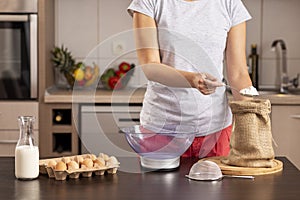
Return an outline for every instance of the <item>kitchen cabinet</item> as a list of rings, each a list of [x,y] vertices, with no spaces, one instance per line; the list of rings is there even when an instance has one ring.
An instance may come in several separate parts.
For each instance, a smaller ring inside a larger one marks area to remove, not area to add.
[[[64,156],[75,155],[79,153],[78,146],[78,133],[76,127],[76,122],[74,118],[73,114],[76,115],[76,108],[78,106],[66,103],[65,104],[61,103],[56,103],[54,104],[45,104],[42,108],[43,118],[39,120],[43,126],[42,131],[40,134],[40,157],[55,157]]]
[[[277,145],[278,146],[274,145],[274,151],[277,156],[283,155],[287,157],[300,169],[300,156],[299,152],[300,130],[300,105],[272,105],[271,119],[272,121],[272,132],[274,140]]]
[[[94,92],[89,90],[83,90],[79,91],[75,98],[72,90],[68,90],[55,87],[49,87],[44,94],[44,103],[40,110],[43,117],[40,120],[42,124],[42,133],[40,154],[44,157],[50,157],[83,153],[87,151],[87,150],[84,144],[87,136],[91,137],[93,144],[86,146],[94,148],[100,147],[105,149],[102,151],[96,151],[95,153],[103,152],[111,155],[115,155],[107,152],[107,144],[100,145],[103,141],[98,142],[97,137],[103,130],[107,133],[109,141],[111,141],[122,148],[127,148],[126,151],[129,150],[129,146],[125,140],[124,135],[120,133],[118,127],[121,126],[129,126],[139,122],[139,115],[145,92],[145,88],[132,88],[128,87],[122,90],[113,91],[109,90],[103,90],[99,89]],[[54,131],[64,133],[70,133],[72,142],[72,150],[61,154],[53,151],[53,135]],[[54,112],[62,109],[69,109],[72,114],[71,124],[67,125],[57,124],[52,123]],[[92,148],[88,148],[89,152]],[[81,142],[83,136],[83,142]]]
[[[38,143],[39,137],[39,122],[38,113],[39,109],[38,102],[34,102],[18,101],[9,102],[5,101],[6,102],[0,102],[0,156],[6,156],[10,157],[15,155],[15,147],[19,137],[19,131],[18,116],[34,116],[35,118],[34,129],[34,133],[36,138],[36,142]]]
[[[117,150],[124,150],[129,152],[133,152],[127,142],[124,133],[120,132],[120,128],[127,127],[139,124],[139,117],[142,106],[141,102],[140,104],[119,104],[115,105],[99,104],[95,106],[93,105],[81,105],[81,123],[80,136],[82,145],[81,146],[81,153],[92,153],[97,154],[100,152],[105,152],[109,154],[115,155]]]

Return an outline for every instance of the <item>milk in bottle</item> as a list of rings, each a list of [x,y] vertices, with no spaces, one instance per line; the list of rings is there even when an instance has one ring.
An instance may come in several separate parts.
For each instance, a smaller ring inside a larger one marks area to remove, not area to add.
[[[20,130],[20,135],[15,151],[15,174],[16,178],[26,180],[34,179],[38,177],[39,173],[39,150],[37,145],[34,139],[33,126],[34,121],[34,117],[30,116],[21,116],[18,118]]]

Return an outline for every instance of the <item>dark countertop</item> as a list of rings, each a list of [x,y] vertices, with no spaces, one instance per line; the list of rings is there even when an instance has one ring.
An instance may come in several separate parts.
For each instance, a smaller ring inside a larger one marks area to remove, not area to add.
[[[274,174],[260,176],[256,176],[254,180],[243,179],[225,178],[223,180],[214,182],[206,181],[194,181],[188,180],[185,176],[196,159],[182,159],[180,168],[176,171],[168,172],[125,173],[120,170],[115,174],[106,174],[102,176],[94,176],[89,178],[69,179],[62,181],[57,181],[53,179],[49,179],[46,175],[40,175],[38,179],[30,181],[20,181],[14,178],[14,158],[0,158],[0,199],[24,199],[28,200],[41,199],[50,199],[52,200],[65,199],[71,200],[76,199],[101,199],[108,200],[113,199],[144,200],[165,200],[163,199],[178,200],[184,199],[193,200],[201,199],[206,200],[232,200],[236,199],[241,200],[246,200],[250,199],[257,200],[295,200],[300,198],[300,172],[290,161],[285,158],[277,158],[284,162],[284,171]],[[138,165],[137,158],[132,162]]]

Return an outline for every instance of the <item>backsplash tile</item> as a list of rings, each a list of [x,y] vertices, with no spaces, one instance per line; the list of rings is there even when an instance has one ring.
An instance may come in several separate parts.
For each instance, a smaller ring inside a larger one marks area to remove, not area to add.
[[[79,57],[81,58],[88,54],[95,46],[98,42],[98,36],[97,23],[98,19],[97,8],[98,0],[84,0],[86,1],[78,0],[55,0],[55,33],[56,45],[64,44],[70,50],[71,50],[74,57]]]
[[[109,62],[120,59],[128,59],[137,64],[136,55],[132,52],[135,48],[133,34],[131,33],[132,25],[132,19],[128,14],[126,8],[132,0],[116,0],[112,1],[100,0],[85,0],[84,2],[80,0],[56,0],[56,45],[66,44],[73,53],[76,59],[83,60],[96,47],[100,44],[99,63],[107,64]],[[272,41],[276,39],[284,39],[287,45],[287,57],[288,73],[291,78],[296,76],[300,71],[300,51],[298,48],[300,45],[300,26],[297,26],[300,15],[300,0],[242,0],[253,18],[247,22],[247,46],[246,52],[248,56],[250,52],[250,47],[252,43],[257,43],[260,60],[259,66],[260,88],[274,88],[279,86],[279,70],[277,65],[278,59],[275,53],[270,51]],[[146,83],[146,79],[141,69],[136,71],[130,83],[132,85],[142,85]],[[112,43],[119,40],[124,44],[125,48],[124,52],[120,55],[115,55],[112,48]]]
[[[300,48],[299,50],[300,42],[299,38],[300,34],[300,28],[299,24],[300,14],[300,0],[263,0],[263,12],[262,23],[263,27],[262,34],[262,50],[263,48],[262,55],[263,58],[275,58],[274,52],[270,52],[271,45],[274,40],[279,39],[283,39],[287,45],[287,58],[300,58]]]
[[[271,51],[271,45],[274,40],[279,39],[283,39],[287,46],[287,60],[288,74],[291,78],[296,76],[300,71],[300,67],[298,63],[300,59],[300,51],[298,48],[300,44],[299,36],[300,34],[300,27],[295,25],[300,17],[300,0],[261,0],[257,1],[249,0],[244,0],[245,5],[251,5],[247,7],[252,15],[253,14],[260,16],[260,28],[257,27],[254,29],[249,22],[247,33],[247,45],[248,49],[251,41],[252,35],[256,35],[260,34],[260,42],[258,45],[260,59],[259,66],[259,78],[260,88],[279,88],[280,80],[279,82],[280,72],[280,68],[278,64],[280,62],[280,58],[277,53]],[[260,15],[258,11],[261,11]]]

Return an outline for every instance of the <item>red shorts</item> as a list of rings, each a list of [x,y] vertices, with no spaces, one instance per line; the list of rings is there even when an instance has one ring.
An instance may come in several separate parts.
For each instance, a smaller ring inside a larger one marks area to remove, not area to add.
[[[228,127],[216,133],[201,137],[196,137],[191,145],[182,156],[183,157],[195,157],[200,158],[218,156],[226,156],[229,154],[230,148],[230,138],[231,134],[232,126],[228,126]]]

